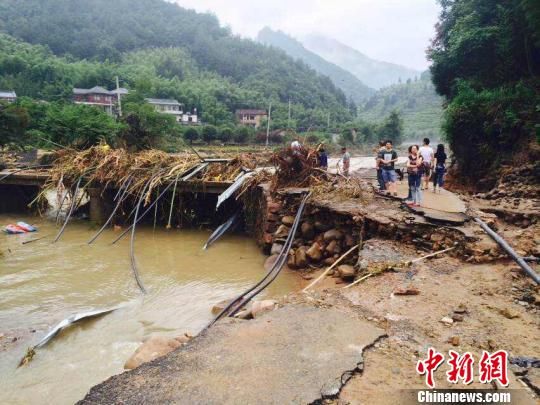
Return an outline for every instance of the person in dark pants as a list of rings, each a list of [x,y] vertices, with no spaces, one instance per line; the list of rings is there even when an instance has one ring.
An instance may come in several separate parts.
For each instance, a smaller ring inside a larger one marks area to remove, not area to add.
[[[379,154],[381,151],[385,149],[385,142],[380,140],[379,144],[379,148],[377,149],[376,156],[376,160],[377,178],[379,186],[379,191],[383,191],[386,189],[383,177],[382,176],[382,168],[380,167],[380,163]]]
[[[411,180],[412,180],[409,174],[408,175],[408,195],[405,201],[406,202],[408,201],[412,201],[413,197],[412,198]],[[411,145],[410,147],[409,145],[408,152],[409,158],[410,160],[412,149],[412,147],[416,145]],[[407,171],[409,171],[408,168]]]
[[[418,151],[418,146],[412,145],[409,149],[409,156],[407,164],[408,178],[411,199],[408,199],[405,201],[407,205],[419,207],[421,205],[422,199],[421,183],[422,175],[422,166],[423,160]]]
[[[390,195],[397,196],[397,191],[396,184],[397,176],[395,170],[395,163],[398,159],[398,156],[396,152],[393,148],[393,144],[391,140],[387,140],[386,143],[385,148],[379,152],[378,158],[380,166],[382,170],[382,176],[387,190],[387,194]]]
[[[433,178],[434,192],[436,192],[438,186],[439,188],[439,194],[444,185],[444,177],[446,170],[446,164],[447,156],[445,152],[444,144],[440,144],[437,146],[437,150],[434,156],[434,170],[435,170]]]
[[[321,169],[326,170],[328,169],[328,156],[324,148],[320,148],[318,154],[319,161],[319,165]]]

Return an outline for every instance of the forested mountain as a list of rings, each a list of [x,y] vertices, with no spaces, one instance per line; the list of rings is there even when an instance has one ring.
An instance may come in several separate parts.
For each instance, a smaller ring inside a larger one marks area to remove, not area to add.
[[[528,160],[537,162],[540,157],[539,149],[540,131],[540,4],[537,0],[503,1],[489,0],[471,0],[449,1],[441,1],[442,11],[435,38],[428,54],[434,62],[431,69],[437,90],[449,100],[445,114],[444,129],[452,147],[461,174],[476,184],[482,176],[494,174],[501,163],[520,165]]]
[[[329,112],[337,121],[350,119],[346,95],[326,77],[320,75],[300,61],[295,61],[283,52],[232,35],[228,29],[221,27],[214,15],[200,14],[161,0],[0,0],[0,30],[23,41],[47,47],[32,48],[3,36],[0,55],[0,86],[16,90],[19,94],[48,99],[68,96],[71,86],[112,85],[113,74],[119,74],[124,84],[144,96],[177,98],[189,108],[197,107],[206,121],[217,124],[229,122],[235,109],[242,107],[264,108],[272,100],[276,120],[286,119],[288,99],[293,100],[293,114],[298,124],[323,125]]]
[[[335,85],[357,104],[367,99],[375,91],[363,83],[351,73],[328,61],[316,54],[306,49],[300,42],[281,31],[274,31],[268,27],[264,27],[259,33],[257,38],[259,42],[281,49],[293,58],[301,60],[318,72],[329,77]]]
[[[404,128],[404,137],[418,141],[427,136],[431,138],[440,139],[441,135],[442,104],[443,98],[436,93],[429,71],[425,72],[420,77],[380,89],[364,103],[359,106],[358,117],[367,121],[380,121],[393,111],[399,111],[403,119]]]
[[[398,83],[399,78],[404,81],[410,78],[414,79],[415,76],[419,76],[422,72],[392,63],[379,61],[372,59],[358,51],[336,40],[319,35],[309,35],[301,39],[303,44],[309,50],[329,61],[352,73],[361,81],[370,87],[376,89]]]

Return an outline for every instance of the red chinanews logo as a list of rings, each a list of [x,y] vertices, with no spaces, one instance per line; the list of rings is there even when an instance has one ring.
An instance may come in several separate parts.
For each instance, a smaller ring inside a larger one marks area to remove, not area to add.
[[[479,377],[478,381],[485,384],[497,381],[503,386],[507,386],[509,384],[507,371],[508,357],[507,351],[500,350],[491,354],[484,350],[478,364]],[[474,365],[475,359],[471,353],[466,352],[462,355],[450,349],[447,363],[449,368],[446,373],[447,381],[456,385],[461,380],[464,385],[468,385],[474,381]],[[443,354],[438,352],[434,348],[429,348],[426,359],[417,361],[416,370],[420,375],[425,375],[426,385],[430,388],[435,388],[434,373],[443,364],[445,358]]]

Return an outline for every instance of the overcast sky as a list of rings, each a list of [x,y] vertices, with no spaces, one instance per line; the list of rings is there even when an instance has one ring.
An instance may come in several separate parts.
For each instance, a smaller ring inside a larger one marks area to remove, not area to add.
[[[338,40],[354,48],[375,59],[397,63],[417,69],[424,70],[428,65],[425,55],[425,51],[433,34],[439,11],[439,6],[435,0],[270,0],[266,1],[256,0],[171,0],[184,7],[203,12],[209,11],[217,15],[222,25],[228,25],[235,34],[239,34],[246,37],[255,38],[259,30],[267,25],[274,29],[279,29],[298,38],[305,34],[318,33]]]

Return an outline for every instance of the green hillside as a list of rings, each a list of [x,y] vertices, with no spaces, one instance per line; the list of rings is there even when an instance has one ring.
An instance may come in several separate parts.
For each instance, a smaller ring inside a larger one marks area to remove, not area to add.
[[[380,121],[393,110],[400,112],[404,122],[404,137],[411,139],[419,139],[425,135],[434,138],[440,138],[441,134],[442,104],[443,98],[436,94],[435,89],[431,81],[429,73],[426,72],[417,80],[410,79],[403,83],[384,88],[375,93],[366,103],[359,107],[359,118],[369,121]]]
[[[335,85],[339,88],[350,98],[357,104],[365,100],[375,92],[359,80],[351,73],[334,64],[327,61],[318,55],[308,50],[298,41],[286,34],[280,31],[272,31],[269,27],[265,27],[259,33],[257,38],[259,42],[284,50],[287,54],[296,59],[301,60],[318,72],[329,77]]]
[[[217,18],[208,14],[200,14],[161,0],[24,0],[0,0],[0,30],[23,41],[47,47],[37,49],[27,48],[22,43],[14,44],[4,37],[0,57],[0,82],[2,87],[13,89],[19,94],[48,99],[68,97],[71,86],[111,85],[115,73],[120,75],[124,85],[138,91],[142,96],[163,97],[176,97],[189,108],[197,107],[207,122],[218,124],[231,122],[235,109],[244,107],[265,108],[272,100],[276,120],[285,119],[288,100],[292,99],[295,122],[301,125],[324,125],[328,112],[338,121],[347,120],[351,116],[345,94],[334,85],[329,78],[318,74],[303,63],[294,60],[281,51],[233,36],[229,30],[220,26]],[[45,54],[51,61],[47,63],[29,55],[36,52]],[[54,59],[53,55],[64,57]]]

